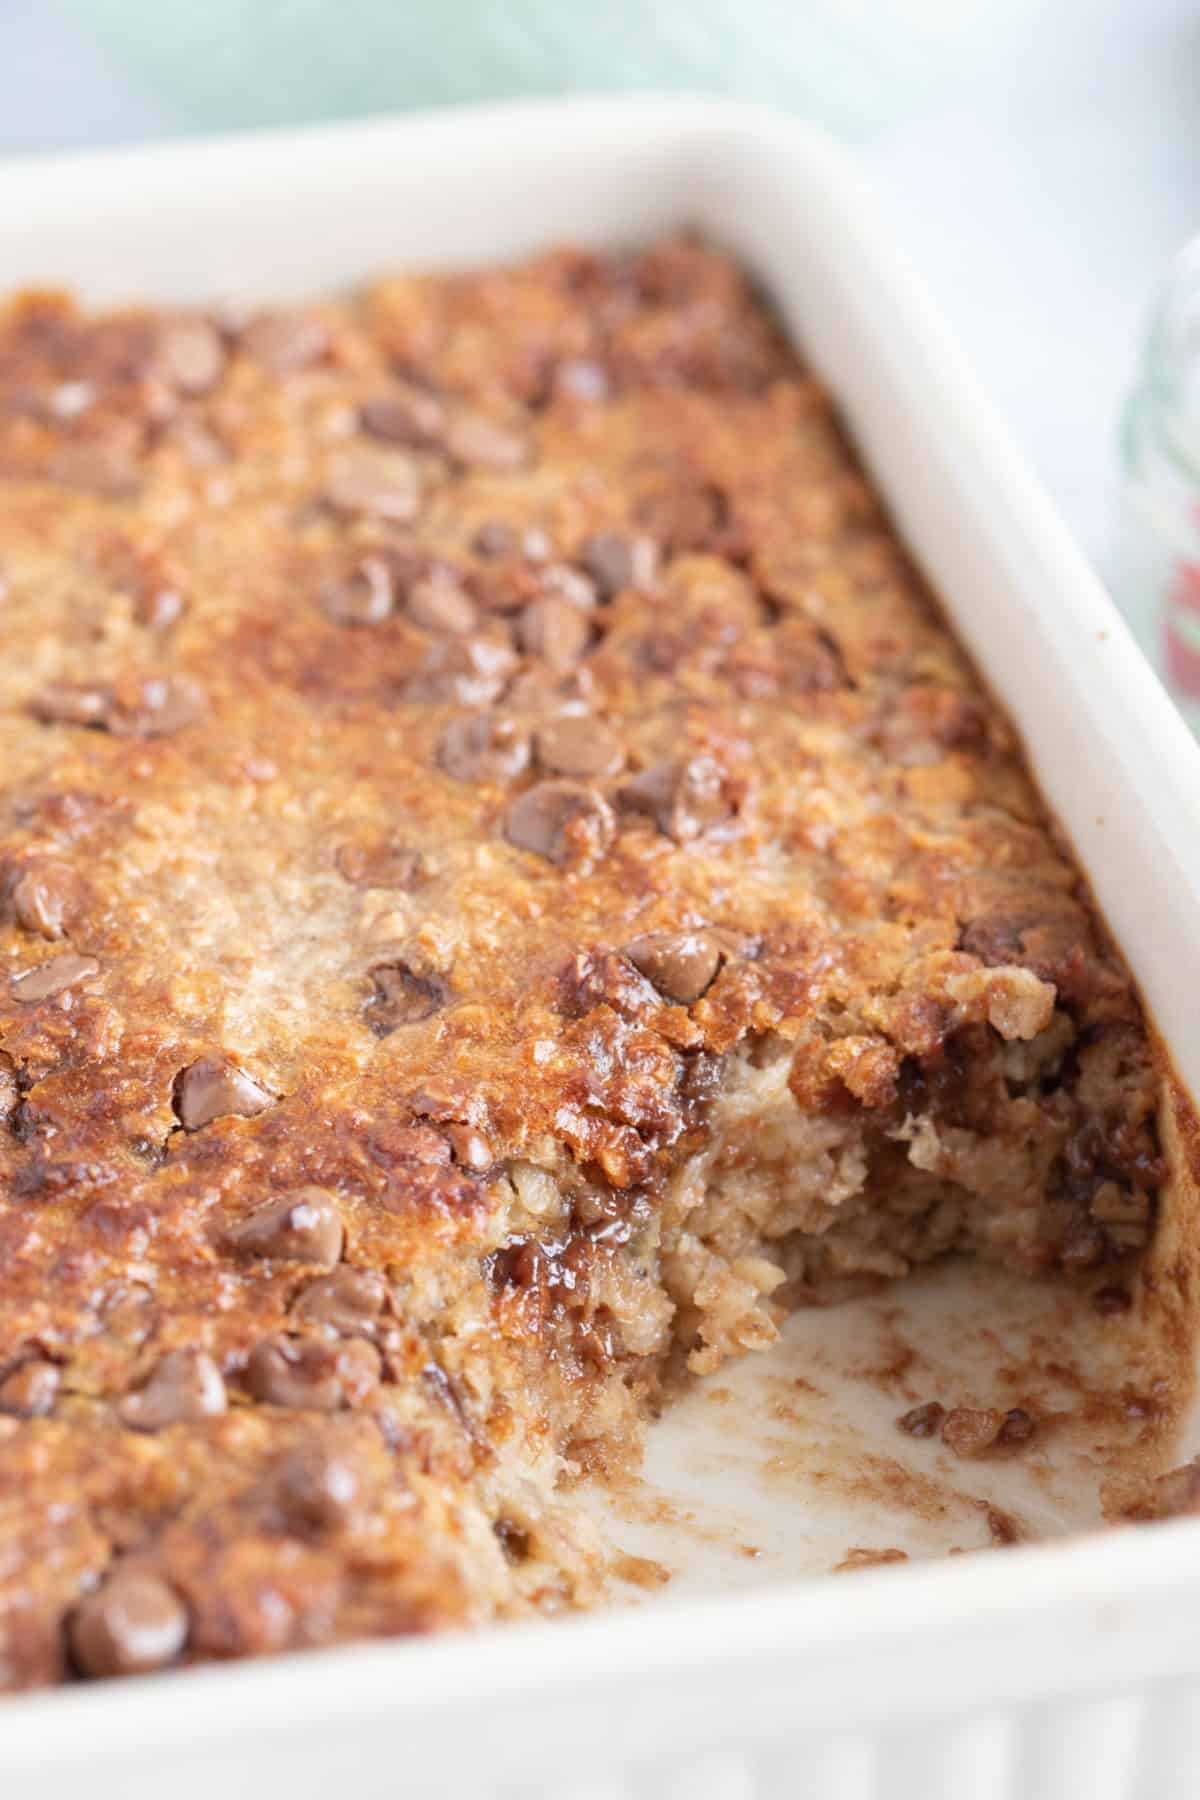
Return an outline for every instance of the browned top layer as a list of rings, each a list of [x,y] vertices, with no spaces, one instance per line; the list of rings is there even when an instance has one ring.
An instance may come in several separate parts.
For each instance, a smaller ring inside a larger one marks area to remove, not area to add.
[[[65,1391],[115,1405],[174,1349],[203,1350],[227,1381],[283,1404],[288,1349],[273,1345],[299,1281],[338,1259],[404,1285],[434,1279],[448,1247],[496,1248],[492,1171],[503,1157],[570,1158],[619,1190],[648,1191],[695,1118],[713,1060],[749,1032],[778,1031],[798,1044],[794,1089],[811,1106],[899,1108],[953,1036],[991,1026],[1016,1039],[1042,1028],[1046,981],[1085,1033],[1123,1021],[1140,1045],[1136,999],[1096,932],[1003,721],[951,640],[849,452],[827,401],[725,258],[673,241],[631,258],[559,252],[510,272],[381,281],[357,303],[237,318],[140,312],[88,318],[54,296],[23,296],[0,320],[0,960],[0,1073],[9,1129],[0,1136],[0,1361],[28,1403],[31,1358],[54,1365]],[[347,1393],[379,1379],[378,1352],[330,1377]],[[1145,1134],[1096,1158],[1085,1183],[1146,1150]],[[424,1366],[425,1350],[394,1347],[383,1373]],[[208,1369],[188,1369],[196,1418]]]

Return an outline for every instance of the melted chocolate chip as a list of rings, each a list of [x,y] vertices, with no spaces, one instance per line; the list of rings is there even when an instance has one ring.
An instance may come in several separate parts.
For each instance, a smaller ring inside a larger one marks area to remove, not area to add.
[[[653,587],[658,567],[658,548],[653,538],[643,535],[626,535],[609,531],[593,535],[581,546],[580,559],[595,582],[602,599],[610,600],[623,590],[630,588],[646,591]]]
[[[100,974],[100,966],[96,959],[68,952],[12,977],[11,986],[12,999],[28,1004],[35,1004],[53,998],[69,989]]]
[[[388,563],[380,556],[365,555],[348,564],[327,572],[320,585],[320,602],[325,615],[336,624],[350,626],[369,626],[379,624],[391,614],[394,601],[393,577]]]
[[[446,422],[442,435],[443,447],[454,460],[468,467],[478,467],[508,472],[522,468],[530,461],[531,446],[523,434],[500,425],[478,412],[464,408],[455,410]]]
[[[359,1503],[359,1479],[350,1457],[333,1447],[306,1443],[289,1453],[281,1466],[277,1489],[280,1506],[290,1525],[304,1532],[331,1533],[344,1529],[353,1522]]]
[[[896,1422],[899,1429],[916,1439],[928,1439],[938,1435],[945,1416],[945,1407],[935,1400],[913,1407],[898,1418]]]
[[[528,654],[539,657],[553,670],[567,670],[585,653],[591,638],[591,629],[584,613],[571,601],[552,595],[531,601],[522,611],[518,624],[518,635],[522,647]]]
[[[116,705],[115,690],[107,684],[52,681],[40,690],[29,703],[34,716],[43,723],[57,723],[106,729]]]
[[[148,677],[122,702],[109,721],[109,729],[118,734],[155,738],[170,735],[196,722],[207,710],[207,702],[203,689],[195,682],[184,676]]]
[[[366,402],[360,411],[359,420],[363,432],[382,441],[418,448],[436,445],[445,429],[446,415],[444,404],[434,393],[411,384],[402,384]]]
[[[60,1369],[54,1364],[41,1358],[34,1358],[21,1364],[0,1383],[0,1413],[27,1418],[47,1416],[53,1409],[61,1381]]]
[[[545,780],[526,790],[510,805],[505,832],[512,845],[539,855],[559,866],[583,871],[607,852],[615,835],[615,818],[606,800],[593,788],[567,780]]]
[[[342,1266],[306,1286],[291,1308],[291,1318],[307,1326],[324,1328],[339,1336],[372,1336],[385,1311],[388,1297],[387,1285],[382,1276],[374,1271]]]
[[[143,1389],[126,1396],[119,1409],[123,1423],[138,1429],[154,1430],[178,1423],[188,1423],[223,1414],[227,1405],[224,1381],[216,1364],[209,1355],[195,1350],[177,1349],[162,1356]]]
[[[430,1017],[445,1005],[449,995],[447,983],[438,975],[418,973],[403,961],[376,965],[369,972],[375,991],[364,1007],[366,1021],[375,1036],[386,1037],[400,1027],[420,1022]]]
[[[364,1339],[352,1338],[331,1343],[313,1338],[299,1339],[282,1336],[261,1340],[249,1354],[245,1382],[254,1399],[270,1405],[321,1411],[332,1411],[361,1403],[380,1382],[381,1364],[378,1351]]]
[[[240,333],[240,348],[255,361],[273,373],[283,375],[308,366],[324,355],[328,345],[328,332],[323,322],[313,315],[300,310],[277,310],[258,312]]]
[[[470,597],[457,582],[440,577],[416,582],[407,594],[406,611],[412,621],[426,630],[456,634],[464,634],[474,630],[478,620],[477,608]]]
[[[236,1248],[251,1255],[283,1261],[296,1261],[331,1267],[339,1261],[344,1239],[344,1229],[337,1199],[326,1190],[311,1185],[262,1204],[230,1232],[230,1240]]]
[[[515,550],[517,541],[515,530],[503,520],[489,520],[481,524],[472,538],[472,547],[478,555],[489,559],[509,555]]]
[[[154,738],[169,735],[197,721],[207,709],[203,688],[186,676],[154,676],[141,679],[120,691],[108,684],[55,682],[47,685],[32,699],[31,708],[37,718],[44,723],[60,723],[109,731],[115,735]]]
[[[610,727],[588,714],[566,714],[546,721],[538,729],[536,735],[537,756],[542,767],[555,774],[591,780],[599,780],[618,774],[625,762],[624,746]]]
[[[583,613],[592,611],[598,603],[597,587],[586,575],[564,563],[554,563],[549,565],[540,573],[539,584],[542,594],[567,601]]]
[[[401,453],[363,448],[345,452],[334,460],[325,488],[325,498],[336,510],[353,515],[366,515],[400,523],[409,522],[419,508],[420,492],[415,465]]]
[[[163,1581],[149,1573],[118,1572],[79,1604],[70,1620],[68,1632],[71,1651],[78,1670],[88,1677],[106,1677],[142,1673],[164,1667],[176,1659],[186,1644],[189,1626],[187,1610],[177,1593]]]
[[[655,931],[637,938],[625,947],[625,954],[634,965],[668,999],[686,1007],[699,999],[715,978],[721,962],[721,953],[715,939],[706,931]]]
[[[14,917],[23,929],[51,940],[62,938],[79,901],[79,882],[68,865],[45,861],[27,867],[18,877],[12,889],[11,899]]]
[[[204,1055],[179,1073],[175,1080],[174,1102],[175,1110],[184,1129],[193,1132],[223,1116],[253,1117],[273,1104],[275,1097],[254,1078],[221,1054]]]
[[[594,684],[590,670],[585,666],[575,668],[564,674],[557,673],[540,664],[534,664],[515,677],[505,695],[505,709],[537,721],[547,721],[569,715],[579,715],[587,711]]]
[[[420,851],[400,844],[385,843],[369,846],[347,844],[340,846],[336,853],[336,865],[343,878],[352,885],[367,888],[410,890],[419,887],[429,877],[425,859]]]
[[[465,706],[486,706],[498,697],[517,660],[509,642],[499,638],[473,636],[464,638],[451,638],[437,642],[430,649],[419,672],[407,686],[407,698],[432,701],[453,701]]]
[[[385,518],[394,524],[404,524],[415,517],[422,499],[415,464],[395,452],[348,450],[336,458],[326,483],[326,500],[337,512],[374,518]]]
[[[484,713],[451,720],[439,739],[437,758],[442,769],[457,780],[501,785],[514,780],[527,768],[530,756],[529,730],[520,721],[505,713]]]
[[[623,809],[648,814],[660,831],[682,844],[731,819],[733,808],[725,796],[723,769],[711,755],[700,754],[687,759],[669,759],[654,765],[634,778],[620,791],[619,803]]]

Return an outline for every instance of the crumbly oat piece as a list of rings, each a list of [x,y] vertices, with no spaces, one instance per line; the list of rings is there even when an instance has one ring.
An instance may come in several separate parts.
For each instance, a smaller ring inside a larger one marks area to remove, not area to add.
[[[1118,1262],[1147,1240],[1159,1179],[1151,1058],[1136,998],[1032,789],[1009,729],[952,641],[847,446],[829,402],[730,262],[693,242],[667,241],[631,257],[560,251],[513,270],[381,280],[359,302],[235,318],[142,311],[87,317],[53,294],[26,294],[0,315],[0,767],[0,1539],[0,1686],[20,1686],[590,1604],[603,1561],[560,1488],[637,1455],[641,1419],[670,1376],[770,1342],[786,1306],[840,1297],[956,1248],[1072,1271]]]

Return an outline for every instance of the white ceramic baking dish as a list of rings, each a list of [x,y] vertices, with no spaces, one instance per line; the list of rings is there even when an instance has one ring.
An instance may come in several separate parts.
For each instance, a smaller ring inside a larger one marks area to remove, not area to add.
[[[59,279],[93,300],[299,297],[346,285],[390,265],[443,265],[510,257],[557,240],[630,241],[687,221],[719,237],[755,267],[841,404],[907,539],[1023,735],[1047,797],[1070,835],[1190,1091],[1200,1091],[1200,1043],[1192,978],[1200,936],[1200,756],[1100,587],[1008,443],[840,150],[802,125],[741,106],[695,100],[621,99],[522,104],[256,138],[24,162],[0,168],[0,288]],[[666,1598],[645,1609],[459,1639],[402,1642],[13,1700],[0,1711],[0,1795],[123,1800],[348,1795],[562,1796],[568,1800],[674,1795],[713,1800],[804,1794],[837,1800],[1134,1800],[1200,1789],[1200,1526],[1183,1523],[832,1579],[768,1580],[747,1591]],[[713,1485],[736,1508],[737,1457]],[[773,1528],[790,1528],[776,1499]]]

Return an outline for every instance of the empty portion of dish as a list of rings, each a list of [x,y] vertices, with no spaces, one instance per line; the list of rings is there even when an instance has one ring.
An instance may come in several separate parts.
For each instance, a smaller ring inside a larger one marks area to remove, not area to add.
[[[564,250],[512,271],[384,279],[358,301],[281,312],[82,315],[43,293],[16,299],[0,321],[0,635],[0,1093],[0,1685],[22,1686],[592,1604],[603,1593],[601,1550],[569,1490],[638,1458],[643,1423],[679,1383],[771,1341],[787,1308],[843,1298],[955,1250],[1103,1283],[1148,1241],[1163,1173],[1154,1119],[1157,1072],[1134,991],[1025,772],[1019,751],[904,556],[821,391],[727,258],[676,239],[627,256]]]

